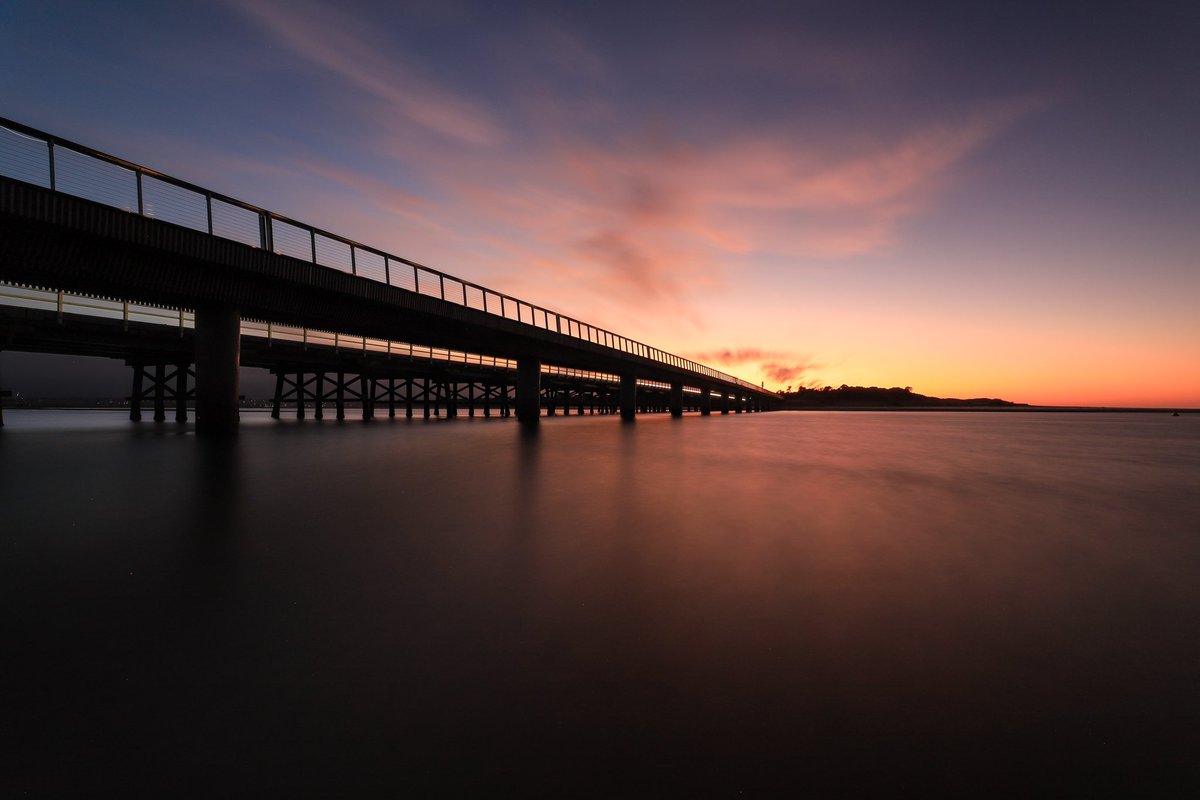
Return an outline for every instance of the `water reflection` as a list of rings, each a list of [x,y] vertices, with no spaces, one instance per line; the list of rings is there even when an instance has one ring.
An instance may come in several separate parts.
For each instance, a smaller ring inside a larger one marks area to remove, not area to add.
[[[237,442],[200,443],[188,436],[130,436],[127,427],[29,432],[0,443],[3,595],[16,679],[30,700],[17,705],[23,785],[50,792],[72,780],[115,780],[169,790],[175,775],[218,792],[222,776],[239,775],[239,787],[279,793],[378,791],[438,796],[515,793],[570,796],[881,795],[1071,794],[1089,786],[1161,795],[1200,785],[1192,755],[1200,739],[1200,701],[1193,687],[1200,642],[1185,622],[1198,614],[1200,421],[1192,418],[954,414],[776,414],[618,422],[613,417],[553,418],[532,432],[508,420],[321,426],[250,420]],[[76,765],[73,779],[48,768],[61,760]]]

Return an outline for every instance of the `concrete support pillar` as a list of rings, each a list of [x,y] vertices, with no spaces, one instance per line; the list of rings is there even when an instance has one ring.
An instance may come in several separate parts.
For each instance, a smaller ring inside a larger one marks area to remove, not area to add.
[[[140,362],[133,364],[133,381],[130,399],[130,421],[141,421],[141,406],[143,391],[144,367]]]
[[[314,419],[323,420],[323,402],[325,394],[324,385],[324,380],[325,374],[322,370],[315,373],[314,408]]]
[[[364,374],[360,374],[359,384],[360,383],[361,416],[364,421],[373,419],[374,413],[374,387],[373,382],[369,377]]]
[[[619,394],[619,409],[622,419],[629,420],[636,419],[637,387],[636,376],[629,374],[621,375]]]
[[[683,413],[683,383],[675,382],[670,383],[669,398],[669,409],[672,417],[682,417]]]
[[[518,420],[523,423],[530,424],[537,424],[540,417],[540,386],[541,364],[540,360],[536,358],[522,358],[518,362],[516,389],[516,407]]]
[[[415,378],[410,377],[405,380],[405,415],[406,419],[411,419],[413,415],[413,386]]]
[[[388,378],[388,413],[389,419],[394,418],[396,414],[396,403],[395,382],[395,378]]]
[[[711,414],[712,408],[712,399],[711,390],[707,388],[703,388],[701,391],[699,404],[700,412],[703,416],[707,416]]]
[[[195,312],[196,386],[196,430],[199,435],[229,435],[237,433],[239,417],[240,318],[236,307],[225,305],[199,306]]]
[[[337,373],[337,381],[335,389],[335,415],[337,420],[341,421],[345,419],[345,374],[342,370]]]
[[[176,365],[176,376],[175,399],[176,403],[175,412],[175,419],[177,423],[187,423],[187,389],[188,363],[184,362]]]
[[[164,422],[166,418],[165,407],[166,373],[166,365],[162,363],[155,365],[154,406],[154,422]]]
[[[271,415],[272,418],[279,419],[285,378],[282,371],[276,371],[276,386],[274,394]]]
[[[739,414],[743,413],[743,398],[739,395],[734,395],[735,413]]]
[[[306,415],[305,400],[305,382],[306,384],[305,372],[302,370],[296,373],[295,379],[296,393],[296,419],[304,419]]]

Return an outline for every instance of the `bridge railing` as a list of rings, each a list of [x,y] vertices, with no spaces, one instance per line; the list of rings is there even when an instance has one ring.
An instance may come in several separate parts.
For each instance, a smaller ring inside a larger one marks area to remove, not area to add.
[[[469,352],[303,327],[277,324],[254,319],[242,319],[240,334],[273,342],[301,344],[306,347],[331,348],[345,352],[376,353],[412,361],[484,367],[516,373],[518,364],[515,360]],[[135,303],[118,299],[53,290],[0,282],[0,305],[119,320],[125,323],[143,323],[186,330],[194,328],[194,313],[184,309]],[[620,375],[542,364],[543,375],[579,380],[595,384],[620,384]],[[667,384],[639,378],[638,386],[651,389],[669,389]],[[685,387],[684,392],[699,393],[699,388]]]
[[[636,356],[760,392],[764,389],[740,378],[525,301],[222,194],[0,117],[0,174],[12,178],[216,236],[338,270]]]

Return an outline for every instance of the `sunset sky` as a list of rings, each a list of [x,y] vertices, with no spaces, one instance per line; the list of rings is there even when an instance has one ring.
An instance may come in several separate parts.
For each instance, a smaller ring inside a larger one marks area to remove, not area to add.
[[[992,396],[1028,403],[1200,407],[1200,5],[1184,2],[1134,4],[971,2],[622,3],[374,2],[75,2],[11,0],[0,4],[0,114],[379,247],[776,388],[849,384],[907,387],[939,396]]]

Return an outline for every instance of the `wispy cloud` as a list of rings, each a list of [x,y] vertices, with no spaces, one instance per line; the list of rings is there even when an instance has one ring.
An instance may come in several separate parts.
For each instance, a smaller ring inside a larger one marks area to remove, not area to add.
[[[322,3],[292,0],[286,3],[275,0],[255,0],[234,5],[262,26],[296,55],[339,76],[352,86],[371,94],[392,113],[433,132],[470,145],[493,145],[504,139],[505,131],[483,105],[448,89],[443,85],[423,75],[421,70],[391,49],[361,22]]]
[[[686,128],[687,108],[679,108],[680,124],[668,114],[624,107],[619,63],[563,24],[530,16],[513,21],[488,44],[497,63],[509,65],[490,78],[504,89],[505,123],[490,108],[490,103],[432,77],[438,70],[411,61],[354,18],[312,0],[285,5],[277,0],[259,0],[239,7],[293,53],[369,96],[371,153],[417,178],[421,191],[388,191],[370,167],[328,164],[314,169],[417,225],[439,225],[450,268],[463,264],[505,277],[512,292],[538,286],[554,287],[557,297],[583,297],[588,305],[654,310],[703,326],[692,306],[695,297],[725,288],[733,268],[769,255],[773,260],[846,259],[882,252],[902,239],[904,221],[932,205],[962,163],[1040,104],[1038,98],[986,103],[956,117],[902,120],[882,131],[871,126],[836,137],[814,133],[800,118],[783,116],[766,125],[733,126],[710,138]],[[863,81],[877,68],[867,50],[851,51],[814,40],[807,47],[817,80]],[[781,38],[762,32],[764,69],[778,56]],[[414,126],[431,135],[413,136]]]
[[[702,363],[726,368],[748,374],[755,371],[774,387],[802,385],[812,387],[820,382],[814,378],[806,377],[821,369],[823,365],[816,363],[812,358],[781,350],[747,347],[743,348],[727,348],[687,353],[687,357]]]

